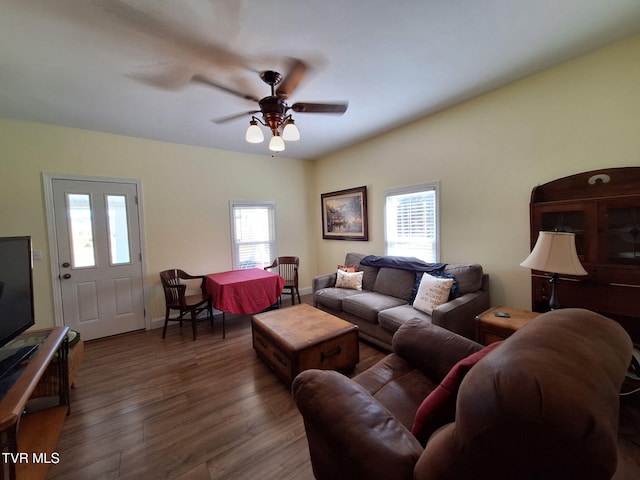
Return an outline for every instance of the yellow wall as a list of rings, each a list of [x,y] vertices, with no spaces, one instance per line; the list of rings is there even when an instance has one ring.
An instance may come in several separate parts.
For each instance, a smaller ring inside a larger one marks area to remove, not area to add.
[[[605,167],[640,165],[640,36],[635,36],[340,152],[313,162],[249,155],[38,124],[0,119],[0,236],[32,234],[35,248],[43,250],[44,261],[34,263],[37,326],[51,326],[53,313],[51,272],[49,264],[42,173],[140,179],[142,183],[151,319],[163,316],[163,303],[156,272],[175,265],[197,274],[231,268],[228,200],[276,200],[279,254],[296,254],[302,258],[301,287],[308,288],[314,275],[333,271],[347,251],[380,254],[384,252],[382,199],[385,189],[434,181],[441,181],[442,260],[446,262],[479,262],[492,277],[492,303],[528,308],[530,304],[528,271],[518,265],[529,254],[529,196],[534,185],[571,174]],[[321,241],[319,194],[362,185],[368,186],[370,242]]]
[[[600,168],[640,165],[640,36],[635,36],[469,101],[316,162],[315,180],[316,194],[364,185],[368,187],[370,241],[365,243],[320,240],[318,246],[318,271],[332,271],[348,251],[378,254],[384,253],[383,194],[386,189],[435,181],[441,181],[441,260],[445,262],[479,262],[491,276],[492,303],[530,309],[529,271],[518,265],[529,253],[529,197],[534,185],[576,173]],[[315,237],[322,238],[319,225]]]
[[[294,254],[299,256],[303,265],[312,263],[314,244],[308,223],[310,215],[307,209],[312,166],[309,162],[171,144],[134,138],[40,124],[0,120],[0,236],[32,235],[34,249],[42,249],[44,261],[34,263],[34,283],[36,326],[43,327],[53,325],[53,303],[51,273],[49,260],[42,172],[85,176],[140,179],[142,184],[144,223],[146,238],[148,296],[151,300],[151,319],[164,317],[164,302],[159,284],[158,271],[179,266],[194,275],[231,269],[231,240],[229,214],[229,200],[268,200],[277,202],[277,229],[280,255]],[[312,272],[309,268],[301,271],[303,285],[310,285]]]

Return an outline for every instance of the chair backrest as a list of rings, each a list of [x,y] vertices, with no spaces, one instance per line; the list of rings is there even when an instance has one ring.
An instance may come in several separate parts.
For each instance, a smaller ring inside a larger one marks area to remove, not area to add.
[[[170,270],[166,270],[159,273],[165,296],[165,300],[167,307],[179,307],[184,301],[184,294],[186,289],[186,285],[181,285],[180,279],[189,277],[190,276],[183,271],[178,269],[172,269]]]
[[[293,256],[283,256],[276,259],[273,266],[277,267],[279,275],[283,277],[285,281],[285,285],[293,285],[297,286],[298,280],[299,257]]]
[[[631,355],[632,343],[624,329],[614,321],[587,310],[563,309],[541,315],[510,337],[471,369],[462,382],[457,398],[456,420],[438,430],[431,436],[414,472],[416,478],[458,479],[462,478],[575,479],[610,479],[616,470],[619,391]]]

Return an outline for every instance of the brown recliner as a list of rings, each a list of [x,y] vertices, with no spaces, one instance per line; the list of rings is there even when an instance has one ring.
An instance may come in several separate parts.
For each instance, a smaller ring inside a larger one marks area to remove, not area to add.
[[[394,352],[352,380],[333,371],[307,370],[296,377],[292,387],[295,400],[304,420],[314,474],[319,479],[438,479],[540,479],[610,479],[616,471],[619,400],[618,393],[631,358],[632,344],[628,335],[616,322],[589,311],[578,309],[564,309],[541,315],[501,344],[471,368],[459,387],[454,421],[436,430],[423,447],[411,433],[415,413],[425,396],[434,389],[457,361],[482,348],[479,344],[423,321],[411,321],[401,327],[393,338]]]

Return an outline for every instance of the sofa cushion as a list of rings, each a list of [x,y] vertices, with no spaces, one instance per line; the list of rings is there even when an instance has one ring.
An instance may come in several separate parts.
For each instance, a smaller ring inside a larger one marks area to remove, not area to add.
[[[424,445],[434,431],[446,424],[454,421],[456,408],[457,393],[462,381],[469,370],[490,352],[503,342],[495,342],[459,361],[454,366],[438,386],[426,397],[417,410],[412,428],[412,432],[420,442]]]
[[[454,280],[450,278],[439,278],[426,274],[422,276],[420,285],[412,307],[431,315],[434,309],[448,301],[451,290]]]
[[[458,285],[458,290],[455,295],[457,297],[467,293],[477,292],[482,287],[483,277],[483,273],[482,266],[478,264],[449,264],[444,268],[444,272],[454,275]]]
[[[337,311],[343,311],[342,304],[343,300],[348,297],[354,295],[362,294],[362,291],[331,287],[318,290],[314,294],[314,301],[315,303]]]
[[[380,360],[375,366],[364,371],[354,377],[353,381],[359,384],[390,411],[409,431],[414,421],[415,413],[423,400],[437,386],[437,382],[430,379],[400,356],[392,353]]]
[[[378,321],[381,327],[391,332],[395,332],[400,326],[411,319],[418,318],[424,321],[431,323],[431,316],[425,313],[415,309],[412,305],[406,304],[383,310],[378,315]]]
[[[362,290],[362,286],[363,272],[349,272],[338,269],[337,274],[335,288],[343,288],[355,290]]]
[[[432,380],[425,376],[418,370],[414,368],[402,375],[397,375],[373,395],[375,399],[383,405],[398,420],[409,430],[411,430],[415,414],[424,398],[429,395],[436,385]]]
[[[403,300],[407,302],[415,282],[416,276],[416,272],[385,267],[379,269],[373,289],[374,292],[392,296]]]
[[[357,253],[350,252],[352,253],[347,253],[345,259],[345,265],[352,265],[359,266],[360,262],[366,255]]]
[[[359,293],[344,298],[342,302],[342,310],[372,323],[378,323],[378,313],[383,310],[406,303],[405,301],[391,296],[381,294],[377,292],[367,292]]]
[[[363,272],[363,289],[366,290],[373,291],[379,269],[375,267],[365,266],[360,265],[358,270]]]

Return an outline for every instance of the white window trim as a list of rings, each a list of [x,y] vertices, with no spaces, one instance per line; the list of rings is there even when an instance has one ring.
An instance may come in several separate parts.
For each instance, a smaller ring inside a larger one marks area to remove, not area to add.
[[[273,201],[229,201],[229,216],[231,240],[232,269],[240,269],[241,265],[239,264],[237,252],[238,250],[235,239],[236,237],[234,215],[234,209],[245,207],[263,207],[270,208],[272,212],[272,222],[270,228],[271,239],[270,243],[274,246],[270,256],[272,257],[267,264],[268,266],[273,259],[277,257],[277,236],[276,227],[277,223],[276,218],[276,203]]]
[[[436,181],[423,184],[390,189],[384,190],[384,200],[383,204],[384,218],[384,230],[385,254],[388,254],[387,249],[388,242],[387,235],[387,210],[386,205],[387,201],[387,197],[391,196],[415,193],[431,190],[435,191],[435,199],[436,203],[435,212],[436,218],[435,222],[436,232],[435,249],[436,257],[435,262],[440,262],[440,182]]]

